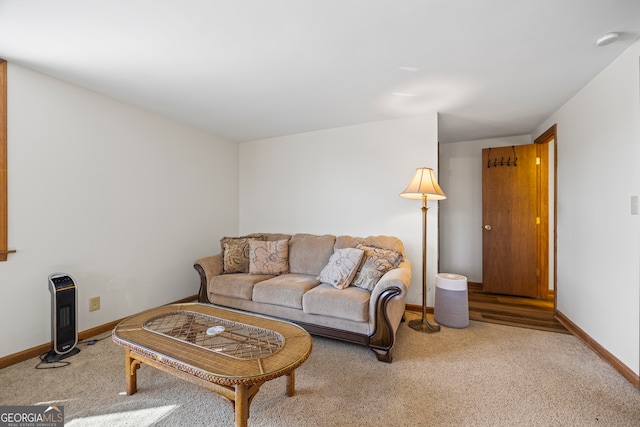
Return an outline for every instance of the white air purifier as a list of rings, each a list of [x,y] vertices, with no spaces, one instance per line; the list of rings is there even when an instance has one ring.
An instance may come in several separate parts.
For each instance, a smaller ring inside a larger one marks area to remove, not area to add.
[[[434,319],[441,325],[453,328],[466,328],[469,324],[468,292],[467,285],[467,278],[461,275],[448,273],[440,273],[436,275],[436,282],[434,312]]]

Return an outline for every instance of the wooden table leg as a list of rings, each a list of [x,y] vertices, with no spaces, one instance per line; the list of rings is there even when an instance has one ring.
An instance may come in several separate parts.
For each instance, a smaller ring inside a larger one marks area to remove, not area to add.
[[[293,370],[285,377],[287,378],[286,387],[286,395],[290,397],[295,395],[295,377],[294,370]]]
[[[235,398],[234,411],[235,427],[247,427],[249,414],[249,405],[248,386],[243,384],[235,385]]]
[[[125,357],[126,384],[127,395],[131,395],[137,392],[137,369],[139,369],[141,362],[132,358],[131,355],[131,351],[126,348]]]

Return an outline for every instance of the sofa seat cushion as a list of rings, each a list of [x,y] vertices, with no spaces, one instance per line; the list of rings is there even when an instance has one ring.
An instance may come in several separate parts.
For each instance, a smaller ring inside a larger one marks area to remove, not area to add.
[[[304,313],[328,316],[350,320],[363,322],[368,321],[369,305],[371,293],[363,289],[352,287],[348,287],[344,289],[339,289],[327,284],[320,284],[304,294],[302,299],[303,303],[303,309]]]
[[[213,276],[210,281],[208,290],[211,294],[224,296],[248,300],[251,300],[253,292],[253,288],[255,284],[264,281],[273,277],[272,275],[254,275],[243,273],[237,273],[235,274],[228,274]]]
[[[289,307],[297,309],[302,309],[303,303],[303,295],[308,291],[319,285],[320,282],[313,276],[300,274],[285,274],[268,279],[254,285],[252,298],[254,302],[264,303]]]

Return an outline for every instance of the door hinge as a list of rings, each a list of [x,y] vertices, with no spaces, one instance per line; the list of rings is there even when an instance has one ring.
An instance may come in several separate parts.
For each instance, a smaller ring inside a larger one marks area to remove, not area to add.
[[[541,159],[540,157],[536,157],[536,165],[538,165],[538,167],[541,163]]]
[[[536,224],[539,225],[540,225],[541,221],[540,217],[536,217]]]

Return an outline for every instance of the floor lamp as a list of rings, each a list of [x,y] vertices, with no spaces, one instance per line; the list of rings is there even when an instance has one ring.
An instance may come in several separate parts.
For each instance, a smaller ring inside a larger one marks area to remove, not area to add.
[[[422,318],[410,321],[409,326],[415,330],[422,332],[431,333],[440,331],[440,325],[429,323],[426,317],[427,281],[427,213],[427,200],[439,200],[446,199],[446,196],[438,184],[433,171],[431,168],[418,168],[415,173],[410,183],[399,196],[410,199],[418,199],[422,200],[422,227],[423,231],[422,236]]]

